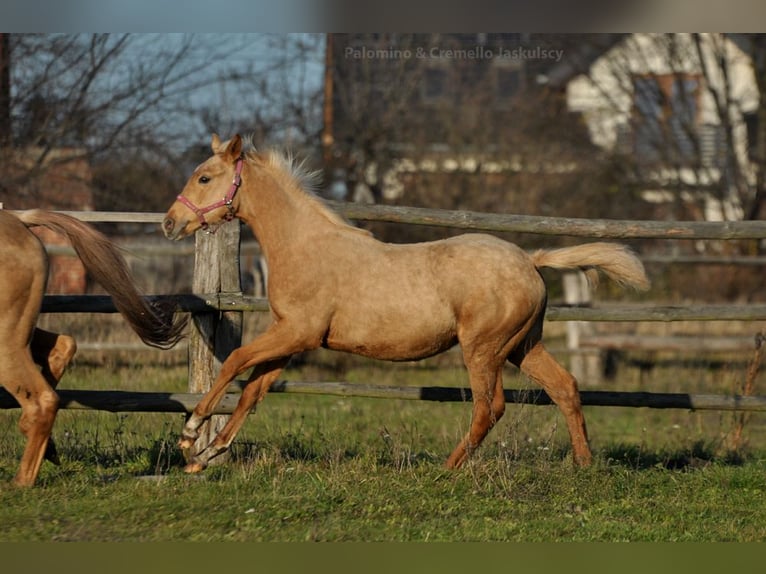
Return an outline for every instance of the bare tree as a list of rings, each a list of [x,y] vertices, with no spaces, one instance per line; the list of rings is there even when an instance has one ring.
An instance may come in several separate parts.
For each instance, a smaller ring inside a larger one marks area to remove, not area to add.
[[[749,115],[748,145],[749,156],[755,171],[754,191],[750,205],[745,215],[746,219],[757,219],[766,217],[766,34],[750,34],[737,37],[744,45],[744,49],[749,55],[759,96],[757,109]]]
[[[633,34],[603,55],[583,76],[570,83],[569,103],[587,119],[592,134],[616,166],[620,188],[635,190],[657,207],[653,217],[707,220],[737,220],[764,217],[764,189],[766,105],[766,43],[762,35],[735,34]],[[664,269],[668,288],[683,296],[703,299],[762,298],[763,273],[759,267],[704,267]],[[662,249],[751,255],[763,251],[762,241],[706,242],[657,244]]]
[[[361,189],[369,190],[372,202],[380,202],[383,198],[384,176],[392,167],[396,159],[412,150],[417,118],[411,106],[420,87],[425,69],[413,55],[417,47],[417,34],[362,34],[353,36],[334,34],[329,39],[332,58],[326,64],[332,71],[327,80],[333,84],[331,99],[324,104],[333,108],[325,121],[333,121],[332,129],[325,134],[330,139],[324,142],[331,150],[328,180],[336,179],[341,191],[334,193],[342,199],[353,200]],[[422,129],[425,122],[421,121],[418,128]]]
[[[338,35],[332,45],[334,123],[328,141],[332,146],[332,177],[342,179],[335,194],[343,198],[438,208],[517,213],[604,217],[619,217],[619,209],[629,210],[630,201],[601,201],[596,196],[615,187],[612,165],[605,155],[601,163],[581,118],[568,112],[563,92],[536,84],[537,69],[552,66],[554,59],[534,62],[522,54],[538,52],[539,40],[510,34],[395,34]],[[406,228],[367,224],[379,235],[395,241],[423,240],[450,233],[446,230]]]
[[[213,131],[225,137],[237,132],[250,136],[256,145],[279,145],[301,153],[316,153],[321,129],[322,95],[322,74],[324,39],[320,34],[276,34],[263,36],[259,57],[242,61],[240,67],[231,74],[230,81],[217,87],[219,95],[216,106],[210,106],[201,112],[201,120],[207,135]]]
[[[4,147],[8,145],[11,133],[10,116],[10,44],[8,34],[4,33],[0,33],[0,147]]]
[[[190,137],[199,137],[199,110],[211,105],[209,94],[221,86],[242,81],[242,61],[236,58],[255,40],[246,37],[210,39],[193,35],[66,34],[10,35],[7,60],[10,64],[10,92],[9,105],[12,133],[6,141],[12,143],[16,151],[2,156],[4,178],[0,184],[0,194],[17,196],[36,194],[34,182],[46,172],[68,162],[83,160],[94,166],[108,157],[150,156],[167,160],[188,148]]]
[[[757,52],[763,49],[755,38],[735,38],[721,34],[637,34],[627,38],[591,68],[586,80],[590,85],[590,94],[581,100],[591,100],[580,108],[590,120],[595,136],[621,160],[626,172],[626,184],[659,188],[674,195],[677,217],[740,219],[759,212],[762,193],[757,191],[756,166],[748,149],[747,118],[763,103],[754,80],[754,63],[765,58]]]

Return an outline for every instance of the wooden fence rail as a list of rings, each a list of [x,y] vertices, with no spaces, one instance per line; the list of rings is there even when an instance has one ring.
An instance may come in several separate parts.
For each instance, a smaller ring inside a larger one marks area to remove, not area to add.
[[[716,239],[721,240],[744,239],[766,239],[766,221],[738,221],[716,222],[677,221],[671,222],[624,220],[597,220],[505,214],[500,214],[394,206],[370,205],[329,201],[330,205],[342,215],[350,219],[362,221],[375,221],[454,228],[464,230],[496,232],[518,232],[545,235],[559,235],[583,237],[624,239],[635,238],[692,239]],[[84,221],[96,222],[162,223],[163,213],[102,212],[65,212]]]
[[[204,391],[195,380],[195,373],[205,373],[208,380],[231,349],[239,345],[238,313],[268,311],[267,299],[244,296],[240,293],[237,264],[239,251],[238,222],[226,224],[237,228],[235,233],[220,232],[215,235],[197,234],[194,289],[197,295],[154,295],[153,299],[171,298],[194,317],[189,349],[190,393],[182,393],[60,390],[62,408],[86,408],[110,411],[190,412]],[[353,204],[329,203],[347,218],[456,228],[464,230],[496,232],[517,232],[597,238],[730,239],[766,239],[766,221],[730,222],[668,222],[571,219]],[[766,320],[766,305],[737,306],[731,305],[711,305],[691,308],[678,306],[644,306],[588,308],[574,307],[550,307],[545,317],[552,321],[683,321]],[[635,392],[582,391],[582,403],[588,405],[666,408],[766,411],[766,397],[701,395]],[[344,383],[283,381],[273,385],[273,392],[330,394],[334,395],[445,401],[470,400],[469,389],[434,387],[385,387]],[[43,311],[47,313],[75,312],[112,313],[117,312],[108,296],[45,296]],[[67,212],[85,221],[160,224],[164,215],[153,213]],[[506,390],[506,398],[510,403],[551,404],[546,394],[540,391]],[[229,393],[219,409],[220,414],[230,413],[237,393]],[[0,408],[14,408],[16,402],[6,393],[0,393]]]
[[[636,305],[632,306],[620,306],[606,305],[602,307],[552,306],[547,309],[545,320],[554,321],[652,322],[693,321],[753,321],[766,320],[766,305],[759,304],[749,305],[702,305],[691,307],[669,305],[661,306]],[[268,299],[233,293],[209,293],[203,294],[159,295],[146,297],[151,301],[172,301],[177,303],[182,311],[193,313],[206,313],[220,311],[265,312],[269,310]],[[48,295],[44,298],[42,310],[46,313],[88,312],[93,313],[115,313],[116,309],[110,298],[105,295]]]
[[[580,391],[581,401],[584,406],[639,407],[662,409],[715,410],[731,411],[766,411],[766,396],[730,396],[703,394],[604,391],[603,391]],[[147,412],[190,413],[202,397],[202,393],[185,393],[114,391],[60,390],[60,409],[99,410],[113,412]],[[276,381],[269,392],[279,393],[312,394],[353,397],[450,402],[471,402],[471,388],[430,386],[426,387],[406,387],[380,386],[356,383],[337,382]],[[539,405],[553,405],[550,399],[542,390],[508,389],[504,391],[507,403]],[[234,390],[225,394],[223,399],[214,412],[220,415],[232,414],[240,394]],[[3,389],[0,389],[0,408],[13,408],[17,406],[15,399]]]
[[[583,237],[627,239],[632,238],[697,239],[755,239],[766,238],[766,221],[710,222],[671,222],[624,220],[596,220],[520,215],[495,214],[465,211],[453,211],[433,209],[330,202],[336,210],[350,219],[379,221],[456,228],[466,230],[498,232],[519,232],[546,235],[562,235]]]

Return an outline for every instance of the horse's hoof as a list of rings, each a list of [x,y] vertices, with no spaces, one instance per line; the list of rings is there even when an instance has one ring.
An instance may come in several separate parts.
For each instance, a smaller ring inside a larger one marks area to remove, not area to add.
[[[573,461],[575,467],[581,468],[585,468],[591,466],[592,462],[592,456],[581,456],[579,457],[574,457]]]
[[[178,448],[184,451],[191,449],[195,442],[195,439],[187,436],[182,436],[178,442]]]
[[[200,472],[204,470],[206,466],[198,462],[191,462],[184,467],[184,472],[188,474],[195,474]]]

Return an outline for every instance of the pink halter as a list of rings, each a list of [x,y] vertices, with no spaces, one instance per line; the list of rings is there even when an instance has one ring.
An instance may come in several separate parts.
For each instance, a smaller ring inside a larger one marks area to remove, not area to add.
[[[198,207],[184,196],[179,194],[176,199],[195,213],[199,220],[203,230],[208,231],[210,225],[205,219],[204,214],[221,207],[226,207],[228,211],[224,217],[224,221],[229,221],[233,219],[235,214],[232,204],[235,195],[241,184],[241,173],[243,168],[244,158],[240,157],[237,161],[233,181],[225,197],[218,201],[203,207]]]

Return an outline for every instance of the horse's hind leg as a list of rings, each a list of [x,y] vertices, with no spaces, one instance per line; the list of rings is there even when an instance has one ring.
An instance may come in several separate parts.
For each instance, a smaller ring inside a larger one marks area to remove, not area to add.
[[[34,362],[42,368],[42,373],[50,385],[55,389],[65,370],[75,355],[77,348],[75,339],[70,336],[47,331],[35,327],[30,346]]]
[[[462,465],[468,457],[481,443],[492,428],[500,419],[503,415],[505,410],[505,401],[502,383],[502,369],[504,361],[497,365],[488,360],[484,360],[475,356],[466,359],[466,366],[469,372],[470,385],[472,391],[473,409],[470,427],[469,431],[453,451],[445,463],[447,468],[456,468]]]
[[[256,367],[250,377],[248,383],[243,390],[237,405],[226,424],[211,443],[202,451],[192,458],[185,468],[187,473],[195,473],[204,470],[208,465],[210,460],[227,450],[244,423],[248,415],[256,404],[262,401],[271,386],[287,363],[289,359],[285,358],[279,360],[263,364]]]
[[[41,372],[50,386],[55,389],[64,373],[65,369],[69,365],[77,350],[75,339],[70,336],[46,331],[36,327],[31,338],[30,348],[34,362],[41,367]],[[50,437],[43,457],[56,464],[60,463],[53,439]]]
[[[563,413],[566,421],[572,446],[574,463],[579,466],[588,466],[591,462],[592,456],[588,443],[587,432],[576,381],[574,377],[562,367],[558,363],[539,341],[535,346],[524,355],[519,358],[510,358],[514,363],[533,380],[542,386],[546,392]]]
[[[31,486],[37,477],[55,419],[58,407],[58,396],[39,372],[25,349],[15,360],[3,374],[4,385],[20,404],[22,412],[19,423],[20,430],[26,436],[27,441],[14,482],[20,486]]]

